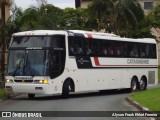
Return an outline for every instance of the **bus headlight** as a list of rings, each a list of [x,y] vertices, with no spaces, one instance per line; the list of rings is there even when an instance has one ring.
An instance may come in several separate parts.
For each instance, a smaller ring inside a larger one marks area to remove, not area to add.
[[[48,80],[35,80],[34,83],[44,84],[48,84]]]
[[[5,80],[5,83],[13,83],[13,80],[9,79]]]

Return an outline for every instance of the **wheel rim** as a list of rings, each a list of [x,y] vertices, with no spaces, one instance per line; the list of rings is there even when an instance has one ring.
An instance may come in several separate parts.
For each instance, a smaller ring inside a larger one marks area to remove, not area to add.
[[[70,83],[68,87],[69,91],[71,91],[71,87]]]
[[[135,80],[132,82],[132,89],[134,92],[137,88],[137,84]]]
[[[141,79],[140,84],[140,89],[143,90],[144,90],[146,85],[143,79],[142,81]]]

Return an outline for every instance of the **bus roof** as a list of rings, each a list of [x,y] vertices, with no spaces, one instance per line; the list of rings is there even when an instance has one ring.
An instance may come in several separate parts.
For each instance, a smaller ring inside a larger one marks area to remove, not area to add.
[[[156,43],[155,39],[151,38],[137,38],[139,39],[127,38],[121,37],[111,33],[107,33],[93,32],[89,31],[77,30],[67,30],[69,31],[61,30],[35,30],[31,31],[27,31],[15,33],[11,36],[25,36],[40,35],[51,35],[58,34],[63,35],[67,34],[67,32],[75,33],[79,34],[83,34],[87,39],[88,35],[92,36],[92,38],[101,39],[102,39],[121,41],[136,42],[148,43],[152,43],[156,44]]]
[[[11,36],[26,36],[39,35],[48,35],[61,34],[63,35],[67,32],[60,30],[62,31],[56,30],[35,30],[31,31],[27,31],[15,33]]]
[[[105,39],[110,40],[122,41],[135,42],[149,43],[153,43],[156,44],[156,43],[155,39],[151,38],[136,38],[138,39],[130,38],[121,37],[119,36],[111,33],[107,33],[95,32],[88,31],[74,30],[69,30],[70,32],[84,34],[85,38],[86,36],[87,38],[88,34],[92,36],[92,38],[100,39],[104,39],[105,41]]]

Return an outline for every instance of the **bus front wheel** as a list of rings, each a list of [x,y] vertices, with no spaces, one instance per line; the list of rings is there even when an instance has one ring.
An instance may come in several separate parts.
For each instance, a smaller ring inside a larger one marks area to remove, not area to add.
[[[131,83],[131,92],[134,92],[138,90],[138,82],[136,78],[134,77],[133,76]]]
[[[28,98],[30,99],[34,99],[35,98],[35,94],[28,94]]]
[[[69,96],[71,85],[69,81],[66,81],[63,85],[62,93],[62,97],[66,99],[69,97]]]

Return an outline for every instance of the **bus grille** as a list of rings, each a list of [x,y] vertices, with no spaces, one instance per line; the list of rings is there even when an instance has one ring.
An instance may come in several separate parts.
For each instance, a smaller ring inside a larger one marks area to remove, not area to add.
[[[148,84],[154,84],[155,82],[155,71],[149,71],[148,77],[149,79],[148,80]]]
[[[34,81],[32,80],[14,80],[15,82],[20,83],[32,83]]]

